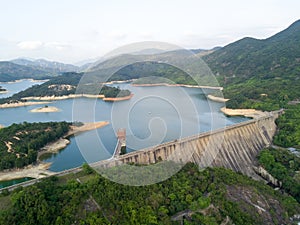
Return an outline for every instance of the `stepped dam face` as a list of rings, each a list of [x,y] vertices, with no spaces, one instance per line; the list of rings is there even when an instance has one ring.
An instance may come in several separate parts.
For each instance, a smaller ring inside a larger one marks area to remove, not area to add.
[[[170,160],[183,163],[193,162],[203,168],[206,167],[222,167],[231,169],[249,176],[255,176],[253,168],[257,156],[261,149],[270,145],[273,137],[276,131],[276,127],[275,120],[282,111],[277,111],[275,112],[271,112],[262,117],[237,124],[224,128],[210,132],[203,133],[189,137],[181,139],[133,152],[96,163],[94,166],[100,166],[106,168],[129,163],[140,164],[152,164],[164,160]]]

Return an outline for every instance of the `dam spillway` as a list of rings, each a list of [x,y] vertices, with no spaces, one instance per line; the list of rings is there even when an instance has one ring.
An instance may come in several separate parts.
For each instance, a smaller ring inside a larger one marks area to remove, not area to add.
[[[220,129],[195,135],[144,149],[132,152],[106,160],[91,164],[93,166],[100,166],[106,168],[130,163],[133,164],[141,164],[145,165],[159,162],[163,160],[169,160],[182,163],[193,162],[202,168],[207,167],[222,167],[231,169],[249,176],[254,176],[253,165],[260,150],[270,145],[276,130],[275,120],[282,111],[275,111],[268,113],[264,116]]]

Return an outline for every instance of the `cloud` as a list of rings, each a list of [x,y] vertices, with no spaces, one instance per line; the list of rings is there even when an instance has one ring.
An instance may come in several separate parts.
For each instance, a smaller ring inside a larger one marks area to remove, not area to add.
[[[48,42],[43,45],[48,48],[53,48],[59,51],[65,50],[71,47],[69,44],[66,44],[58,42]]]
[[[24,41],[17,44],[17,45],[20,49],[27,50],[35,50],[40,48],[44,45],[43,44],[41,41]]]
[[[46,49],[54,49],[60,51],[65,50],[71,47],[69,44],[67,44],[59,42],[50,42],[32,41],[24,41],[17,44],[17,45],[20,49],[25,50],[36,50],[42,48],[42,47]]]

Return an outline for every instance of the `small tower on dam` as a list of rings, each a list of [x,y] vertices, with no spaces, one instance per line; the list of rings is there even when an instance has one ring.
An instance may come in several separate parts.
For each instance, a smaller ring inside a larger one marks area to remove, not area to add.
[[[119,147],[119,155],[127,154],[126,153],[126,129],[124,128],[120,128],[117,132],[118,143]]]

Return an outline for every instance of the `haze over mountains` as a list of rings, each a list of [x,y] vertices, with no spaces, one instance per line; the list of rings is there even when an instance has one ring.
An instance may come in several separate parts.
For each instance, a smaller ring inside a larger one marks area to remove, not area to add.
[[[49,70],[49,72],[58,73],[74,71],[80,70],[78,69],[80,68],[71,64],[66,64],[58,62],[53,61],[49,61],[44,59],[31,60],[22,58],[18,58],[10,61],[16,64],[27,66],[35,68],[41,68],[39,69]]]
[[[300,19],[286,29],[269,38],[262,40],[247,37],[221,48],[219,47],[209,50],[190,50],[203,58],[218,78],[221,85],[244,82],[250,78],[265,79],[278,79],[283,76],[289,76],[296,79],[300,69]],[[92,66],[93,70],[104,63],[109,66],[114,64],[115,59],[109,59],[103,62],[103,58],[94,63],[86,64],[80,67],[74,65],[48,61],[42,59],[36,60],[20,59],[16,59],[9,62],[0,62],[0,81],[9,81],[26,78],[42,79],[60,75],[65,72],[81,72]],[[131,57],[138,59],[143,59],[152,55],[168,54],[155,49],[145,49],[145,51],[137,52],[130,55],[125,55],[117,56],[119,61],[126,60]],[[173,57],[180,56],[180,51],[172,51]]]

